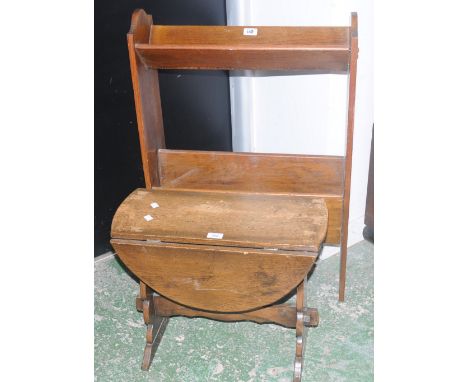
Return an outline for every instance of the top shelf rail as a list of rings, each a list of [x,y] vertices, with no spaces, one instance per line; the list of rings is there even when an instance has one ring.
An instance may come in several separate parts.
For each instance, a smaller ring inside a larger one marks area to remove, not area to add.
[[[156,69],[214,69],[237,70],[298,70],[331,73],[348,73],[353,27],[307,27],[237,26],[177,26],[151,25],[146,39],[136,42],[135,49],[139,58],[146,67]]]

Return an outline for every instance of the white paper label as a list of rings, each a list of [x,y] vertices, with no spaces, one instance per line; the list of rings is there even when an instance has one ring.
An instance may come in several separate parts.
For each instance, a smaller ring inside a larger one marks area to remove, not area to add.
[[[151,215],[145,215],[144,218],[146,221],[150,221],[154,219],[153,218]]]
[[[244,28],[243,35],[250,36],[257,36],[257,28]]]
[[[207,234],[207,238],[214,239],[222,239],[223,237],[223,233],[216,233],[210,232]]]
[[[158,208],[159,206],[159,204],[155,202],[153,202],[149,205],[153,208]]]

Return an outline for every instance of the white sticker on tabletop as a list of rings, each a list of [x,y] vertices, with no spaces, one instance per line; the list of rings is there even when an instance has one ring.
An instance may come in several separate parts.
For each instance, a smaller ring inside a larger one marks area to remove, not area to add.
[[[156,208],[160,207],[158,206],[160,205],[156,202],[152,202],[150,205],[153,209]]]
[[[218,233],[210,232],[207,234],[207,238],[214,239],[222,239],[223,237],[223,233]]]
[[[150,221],[154,219],[153,218],[151,215],[145,215],[144,218],[146,221]]]

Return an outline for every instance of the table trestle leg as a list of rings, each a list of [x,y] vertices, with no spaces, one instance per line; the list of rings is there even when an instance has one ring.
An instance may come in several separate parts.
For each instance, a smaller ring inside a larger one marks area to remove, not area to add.
[[[144,321],[147,326],[146,341],[141,369],[147,371],[149,368],[154,357],[154,355],[161,341],[169,319],[168,317],[159,316],[155,305],[154,300],[157,296],[154,292],[149,294],[142,301],[142,306]],[[138,298],[137,303],[138,305]]]

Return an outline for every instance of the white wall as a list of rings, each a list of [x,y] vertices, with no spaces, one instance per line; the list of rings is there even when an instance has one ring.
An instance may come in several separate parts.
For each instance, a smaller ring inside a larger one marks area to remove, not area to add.
[[[347,75],[316,75],[264,76],[258,72],[236,72],[231,74],[231,106],[233,133],[233,146],[235,151],[344,155],[345,149],[347,92]],[[354,11],[358,12],[359,46],[352,181],[350,211],[350,244],[361,239],[364,215],[371,136],[373,120],[373,5],[371,0],[227,0],[227,16],[229,25],[250,25],[254,26],[271,25],[314,26],[341,25],[346,26],[350,24],[350,13]]]

